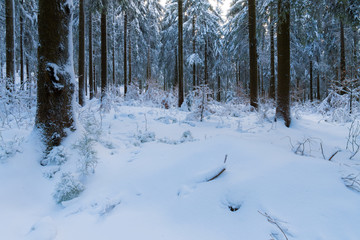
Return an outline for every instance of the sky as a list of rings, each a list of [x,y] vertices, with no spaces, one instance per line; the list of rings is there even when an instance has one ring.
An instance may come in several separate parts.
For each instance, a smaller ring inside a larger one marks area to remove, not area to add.
[[[223,0],[224,3],[223,8],[223,14],[226,15],[228,9],[230,4],[231,0]],[[164,7],[165,5],[166,0],[160,0],[161,3]],[[215,0],[210,0],[210,2],[215,2]]]

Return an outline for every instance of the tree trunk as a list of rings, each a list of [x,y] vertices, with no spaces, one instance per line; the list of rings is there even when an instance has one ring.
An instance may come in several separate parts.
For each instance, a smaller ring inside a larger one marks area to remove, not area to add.
[[[340,45],[341,50],[340,57],[340,75],[341,89],[341,94],[345,94],[345,86],[343,85],[346,77],[346,69],[345,48],[345,44],[344,27],[343,20],[340,20]]]
[[[80,106],[84,106],[85,102],[84,86],[85,66],[85,23],[84,4],[84,0],[79,0],[79,47],[78,68],[79,66],[78,75],[78,86],[79,102]]]
[[[175,62],[174,77],[174,90],[176,86],[177,88],[178,82],[179,73],[178,70],[178,50],[179,49],[175,48]]]
[[[271,54],[270,61],[270,69],[271,67],[270,74],[270,81],[269,96],[271,99],[275,99],[275,51],[274,36],[274,32],[273,13],[273,7],[271,7],[270,24],[270,50]]]
[[[310,66],[309,70],[310,74],[309,91],[309,98],[312,103],[313,99],[313,63],[311,59],[310,61]]]
[[[317,77],[317,100],[321,101],[319,100],[321,100],[320,87],[320,76],[318,72]]]
[[[179,83],[178,100],[178,108],[179,106],[180,108],[184,101],[184,97],[183,80],[183,6],[183,2],[182,0],[178,0],[178,49],[179,67],[178,65],[179,71],[179,75],[178,79]]]
[[[250,105],[254,107],[256,110],[258,107],[258,78],[257,74],[258,69],[257,64],[257,49],[256,28],[256,1],[254,0],[248,0],[249,22],[249,44],[250,66]]]
[[[103,7],[101,11],[101,101],[106,96],[107,86],[107,0],[102,0],[103,4]]]
[[[58,146],[63,138],[67,136],[68,130],[74,131],[75,129],[73,108],[72,104],[75,85],[75,77],[71,51],[72,47],[72,4],[65,0],[39,0],[38,30],[39,36],[38,61],[38,74],[37,109],[35,125],[47,147],[47,151],[50,151],[54,146]]]
[[[290,127],[291,120],[290,109],[290,0],[278,0],[278,17],[277,38],[278,60],[278,85],[277,98],[276,119],[283,119],[287,127]]]
[[[194,14],[192,23],[193,31],[192,30],[193,38],[193,54],[195,54],[196,50],[196,41],[195,36],[196,38],[195,33],[196,35],[195,27],[196,21],[196,17]],[[193,85],[193,90],[195,90],[196,86],[196,65],[194,61],[192,68]]]
[[[220,75],[218,70],[217,75],[217,101],[220,102],[221,102],[221,80]]]
[[[115,21],[115,8],[112,9],[114,9],[113,12],[113,25],[112,23],[113,29],[113,44],[112,51],[113,49],[112,56],[112,64],[113,70],[112,68],[113,72],[112,70],[113,84],[112,84],[115,88],[116,78],[116,71],[115,67],[116,63],[115,58],[115,50],[116,42],[116,38],[115,34],[116,36]]]
[[[23,21],[22,10],[20,10],[20,86],[21,84],[20,89],[23,90],[24,90],[24,57],[23,40]],[[23,0],[20,1],[21,7],[23,6]]]
[[[208,49],[208,43],[206,39],[205,41],[204,56],[204,84],[207,85],[208,85],[208,55],[207,57],[208,53],[207,55]]]
[[[26,59],[26,74],[27,82],[26,80],[27,84],[27,89],[29,92],[29,96],[31,99],[32,95],[32,87],[30,74],[29,65],[29,60],[27,56]]]
[[[6,0],[5,5],[6,3],[6,13],[5,11],[6,17],[6,77],[7,79],[6,84],[6,88],[10,91],[14,90],[15,72],[15,33],[14,26],[15,28],[14,17],[15,12],[14,7],[14,0]]]
[[[128,38],[129,38],[128,49],[128,56],[129,54],[128,61],[128,65],[129,73],[128,80],[128,84],[131,85],[132,81],[132,52],[131,35],[131,28],[129,23],[128,30],[128,35],[129,33]]]
[[[93,39],[92,32],[92,11],[90,8],[89,13],[89,33],[88,31],[89,37],[89,83],[90,97],[89,95],[90,100],[93,99],[94,95],[94,86],[93,67],[93,42],[92,37]]]
[[[360,70],[359,66],[357,62],[357,49],[358,39],[357,30],[355,26],[353,31],[354,37],[353,36],[354,45],[353,55],[354,67],[354,79],[358,79],[358,74]]]
[[[124,14],[124,55],[123,59],[124,63],[124,96],[126,96],[127,92],[127,29],[128,21],[126,11]]]

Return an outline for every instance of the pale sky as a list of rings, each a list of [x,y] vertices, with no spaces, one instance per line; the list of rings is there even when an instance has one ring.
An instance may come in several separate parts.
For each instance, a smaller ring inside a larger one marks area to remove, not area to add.
[[[232,0],[223,0],[224,4],[223,9],[223,14],[226,15],[227,13],[228,7],[229,9],[230,1]],[[166,0],[160,0],[161,3],[164,7],[165,5]],[[215,2],[215,0],[210,0],[210,2]]]

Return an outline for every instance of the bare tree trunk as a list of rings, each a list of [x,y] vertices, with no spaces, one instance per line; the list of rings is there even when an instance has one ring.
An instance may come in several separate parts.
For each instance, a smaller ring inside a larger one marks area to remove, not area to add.
[[[65,0],[39,0],[38,30],[39,34],[38,63],[38,74],[37,111],[35,125],[41,135],[43,140],[47,147],[47,151],[60,144],[62,139],[67,136],[68,130],[75,131],[74,115],[72,103],[75,86],[75,77],[71,50],[72,48],[72,4]]]
[[[14,21],[15,21],[14,13],[15,15],[14,4],[14,0],[6,0],[5,5],[6,3],[6,10],[5,15],[6,13],[6,77],[7,79],[6,84],[6,88],[11,91],[14,90],[15,72],[15,31],[14,29],[15,25]]]
[[[218,70],[217,73],[217,101],[220,102],[221,102],[221,80],[220,75]]]
[[[175,46],[175,62],[174,77],[174,90],[177,85],[178,83],[179,72],[178,71],[178,62],[179,64],[178,57],[178,50]]]
[[[124,64],[124,96],[126,96],[127,92],[127,29],[128,21],[127,14],[125,11],[124,16],[124,54],[123,58]]]
[[[29,97],[33,96],[32,95],[32,88],[31,79],[29,67],[29,60],[27,56],[26,59],[26,72],[27,82],[26,80],[27,84],[27,89],[29,92]]]
[[[204,84],[207,85],[208,85],[208,42],[209,41],[205,40],[204,56]]]
[[[103,4],[103,7],[101,11],[101,101],[106,96],[107,86],[107,0],[102,0]]]
[[[113,49],[112,56],[112,65],[113,69],[112,73],[113,81],[113,85],[115,88],[116,80],[116,72],[115,65],[116,67],[115,54],[116,38],[115,19],[115,8],[113,8],[113,25],[112,23],[113,27],[113,44],[112,51]]]
[[[291,120],[290,109],[290,0],[278,0],[278,25],[277,32],[278,66],[278,85],[277,98],[276,119],[283,119],[287,127],[290,127]]]
[[[271,6],[270,25],[270,50],[271,48],[270,66],[271,70],[270,71],[270,81],[269,96],[271,99],[275,99],[275,51],[274,36],[274,32],[273,13],[273,7]]]
[[[345,94],[345,90],[343,85],[346,77],[346,67],[345,50],[345,44],[344,27],[343,20],[340,20],[340,49],[341,47],[340,56],[340,80],[342,87],[341,94]]]
[[[24,90],[24,83],[25,85],[24,78],[24,57],[23,40],[23,17],[22,8],[20,11],[20,86],[21,84],[20,89],[23,90]],[[23,0],[20,1],[21,7],[23,6]]]
[[[79,0],[79,47],[78,68],[79,66],[78,75],[78,86],[79,102],[80,106],[84,106],[85,102],[84,86],[85,68],[85,21],[84,4],[84,0]]]
[[[309,98],[312,103],[313,99],[313,63],[311,59],[310,61],[310,65],[309,69],[310,75],[309,90]]]
[[[89,13],[89,33],[88,31],[89,37],[89,83],[90,97],[89,95],[90,100],[93,99],[94,95],[94,86],[93,67],[93,46],[92,22],[92,11],[90,8]]]
[[[129,37],[128,35],[129,40],[128,47],[129,47],[128,52],[129,56],[128,61],[128,65],[129,73],[128,80],[129,78],[128,84],[131,85],[132,81],[132,53],[131,36],[131,28],[129,23],[128,29]]]
[[[196,41],[195,37],[197,36],[195,36],[196,32],[195,30],[196,24],[195,26],[196,22],[196,17],[194,14],[192,23],[193,31],[192,30],[193,38],[193,54],[195,54],[196,50]],[[192,68],[194,69],[192,69],[193,73],[192,72],[193,78],[193,90],[195,90],[196,86],[196,65],[194,61]]]
[[[249,18],[249,44],[250,66],[250,105],[254,107],[256,110],[258,107],[258,78],[257,74],[258,69],[257,62],[257,49],[256,28],[256,1],[254,0],[248,0]]]
[[[178,102],[178,108],[179,106],[180,108],[184,101],[184,97],[183,78],[183,6],[183,2],[182,0],[178,0],[178,49],[179,67],[178,65],[179,71],[179,75],[178,79],[179,83]]]

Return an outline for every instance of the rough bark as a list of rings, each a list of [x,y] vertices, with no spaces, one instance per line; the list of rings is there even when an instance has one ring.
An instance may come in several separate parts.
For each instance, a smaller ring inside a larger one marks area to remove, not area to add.
[[[128,36],[129,40],[128,45],[128,56],[129,54],[128,61],[128,68],[129,72],[128,79],[128,84],[131,85],[132,81],[132,52],[131,35],[131,29],[129,24],[128,29]]]
[[[47,147],[48,152],[54,146],[58,146],[62,140],[70,132],[66,129],[75,130],[73,107],[72,104],[75,85],[75,79],[71,49],[72,49],[72,7],[67,0],[55,0],[51,1],[45,0],[39,0],[38,30],[39,36],[38,61],[38,72],[37,109],[35,126],[39,131]]]
[[[126,96],[127,92],[127,30],[128,20],[126,12],[124,14],[124,54],[123,58],[124,64],[124,68],[123,72],[124,76],[124,96]]]
[[[101,100],[105,97],[107,89],[107,0],[102,0],[103,4],[103,6],[101,12]]]
[[[195,36],[196,32],[195,30],[196,24],[196,17],[194,14],[192,24],[193,29],[192,33],[193,41],[193,54],[195,54],[196,50],[196,41],[195,37],[197,36]],[[195,90],[196,86],[196,65],[194,61],[192,68],[193,86],[193,90]]]
[[[23,90],[24,90],[24,55],[23,42],[24,44],[23,37],[23,21],[22,10],[20,10],[20,86],[21,84],[20,89]],[[23,6],[23,0],[20,1],[21,7]]]
[[[14,26],[15,28],[14,17],[15,12],[14,7],[14,0],[6,0],[5,4],[6,10],[5,9],[6,19],[6,76],[7,80],[6,83],[6,88],[11,91],[14,89],[15,71],[15,38],[14,34],[15,34]]]
[[[310,60],[310,64],[309,69],[310,74],[309,89],[309,98],[312,103],[313,99],[313,64],[312,60]]]
[[[276,119],[283,119],[287,127],[290,127],[291,120],[290,109],[290,0],[278,0],[278,17],[277,38],[278,60],[278,79],[277,96]]]
[[[274,99],[275,99],[275,53],[274,34],[274,30],[273,15],[273,11],[271,7],[270,24],[270,56],[270,69],[271,67],[270,74],[270,83],[269,94],[269,98]]]
[[[90,100],[93,99],[94,95],[94,86],[93,67],[93,44],[92,21],[92,13],[90,8],[89,15],[89,32],[88,30],[89,38],[89,76],[89,83],[90,97],[89,95]]]
[[[254,107],[256,110],[258,107],[258,78],[257,73],[258,75],[257,58],[257,49],[256,28],[256,1],[254,0],[248,0],[249,16],[249,44],[250,66],[250,105]]]
[[[178,100],[178,108],[179,106],[180,108],[184,101],[184,97],[183,80],[183,6],[183,2],[182,0],[178,0],[178,49],[179,67],[178,65],[179,73],[178,79],[179,83]]]
[[[79,102],[80,106],[84,106],[85,102],[85,96],[84,92],[85,88],[84,80],[85,74],[85,21],[84,4],[84,0],[79,0],[79,49],[78,66],[79,70],[78,71],[78,92]]]

